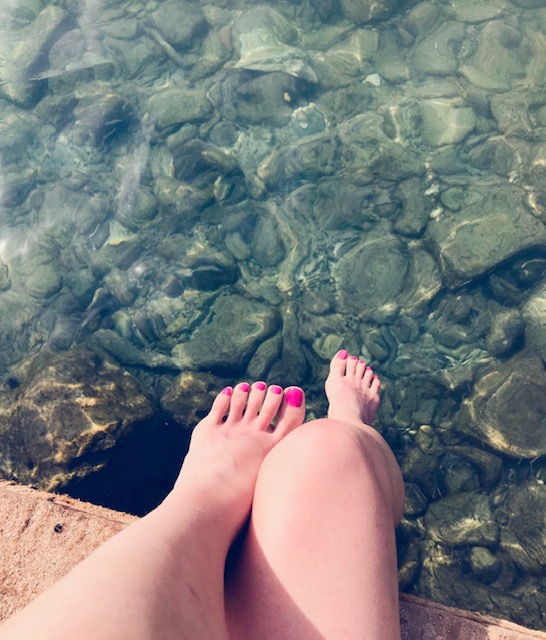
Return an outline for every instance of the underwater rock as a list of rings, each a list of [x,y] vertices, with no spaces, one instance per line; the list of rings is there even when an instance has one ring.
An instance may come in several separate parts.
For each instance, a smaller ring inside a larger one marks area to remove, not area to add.
[[[362,24],[377,21],[384,20],[390,17],[397,9],[401,9],[404,3],[400,0],[340,0],[341,11],[346,18],[357,24]]]
[[[529,58],[529,47],[522,33],[509,23],[499,20],[494,20],[484,25],[477,36],[478,47],[474,55],[465,64],[460,66],[459,71],[470,83],[479,88],[495,91],[506,91],[512,88],[515,82],[522,80],[526,73],[526,68]]]
[[[470,566],[472,573],[484,583],[489,584],[497,579],[502,569],[501,562],[486,547],[476,546],[471,548],[470,557]]]
[[[465,35],[464,25],[458,22],[449,21],[440,23],[438,28],[416,44],[412,49],[413,66],[420,74],[441,75],[453,75],[457,70],[458,63],[456,53],[460,47]]]
[[[278,229],[278,225],[273,217],[265,215],[260,217],[253,237],[251,253],[254,260],[262,267],[272,267],[279,263],[284,257],[286,253],[285,247]]]
[[[499,539],[499,529],[491,511],[488,494],[473,491],[471,492],[464,492],[435,501],[429,507],[424,517],[424,521],[428,534],[435,540],[449,546],[474,545],[486,546],[496,544]]]
[[[423,136],[427,143],[436,147],[458,143],[465,139],[474,128],[476,124],[476,118],[472,108],[463,106],[463,102],[459,99],[438,98],[431,100],[423,100],[420,106],[423,124]]]
[[[155,123],[158,129],[164,129],[190,122],[199,122],[204,120],[211,114],[211,105],[207,98],[205,91],[201,89],[192,89],[173,86],[153,94],[148,103],[148,112],[150,121]]]
[[[185,49],[191,46],[194,39],[204,34],[208,28],[208,24],[201,8],[197,5],[181,0],[168,0],[160,3],[151,15],[152,22],[157,29],[166,41],[176,49]]]
[[[175,420],[189,429],[196,425],[209,411],[216,396],[226,385],[226,380],[217,377],[207,373],[184,372],[177,376],[167,390],[161,397],[160,403],[163,410],[172,415]]]
[[[109,144],[119,135],[128,129],[134,120],[133,112],[128,102],[119,95],[99,91],[90,93],[79,99],[78,103],[74,110],[76,142],[83,142],[89,137],[95,145]]]
[[[509,353],[520,338],[522,337],[525,326],[524,320],[519,310],[505,310],[494,315],[491,328],[486,338],[486,348],[492,356],[501,357]]]
[[[445,212],[427,227],[427,233],[434,243],[445,283],[448,287],[456,287],[484,274],[497,265],[523,251],[546,247],[546,229],[542,223],[525,210],[522,201],[523,195],[517,190],[505,189],[491,192],[485,199],[478,197],[479,202],[466,204],[463,215],[456,215]],[[476,193],[467,192],[467,197],[475,197]]]
[[[59,272],[58,267],[51,264],[41,264],[31,271],[27,276],[25,281],[25,285],[29,295],[36,299],[41,300],[48,298],[60,290],[62,286],[62,276]]]
[[[0,175],[0,207],[14,207],[23,203],[35,185],[37,176],[36,171],[30,168],[22,168],[16,172],[13,165],[10,171],[3,171]]]
[[[396,194],[401,202],[401,211],[396,220],[394,226],[395,230],[403,235],[412,236],[420,236],[429,220],[430,211],[431,207],[425,196],[425,186],[419,178],[410,178],[401,182],[396,189]]]
[[[98,365],[96,355],[81,349],[74,349],[49,360],[35,371],[16,391],[11,404],[13,408],[0,435],[0,467],[4,476],[51,491],[72,479],[85,477],[107,465],[109,451],[139,424],[152,416],[152,406],[133,377],[107,358]]]
[[[522,314],[525,321],[525,342],[528,347],[543,358],[546,358],[546,324],[544,320],[546,312],[546,285],[542,285],[537,291],[532,294],[522,308]]]
[[[178,368],[169,356],[147,350],[140,349],[117,333],[109,329],[100,329],[93,334],[86,345],[94,351],[105,351],[122,365],[151,369],[159,368],[172,369]]]
[[[482,376],[476,384],[471,395],[463,401],[457,420],[458,428],[473,438],[477,438],[493,449],[511,457],[529,459],[546,455],[546,432],[543,427],[543,417],[546,412],[546,400],[543,390],[546,384],[546,375],[541,358],[527,354],[513,359],[504,364],[498,364],[496,369]]]
[[[0,292],[7,291],[11,286],[11,280],[8,266],[0,259]]]
[[[317,73],[321,87],[340,87],[354,82],[355,77],[360,76],[366,65],[371,65],[378,47],[379,35],[374,29],[358,29],[342,41],[336,43],[323,54],[316,54],[312,62],[313,66]]]
[[[334,173],[336,168],[337,140],[332,134],[323,133],[301,139],[287,146],[278,149],[258,167],[258,176],[269,186],[274,187],[287,180],[318,177]]]
[[[544,515],[546,511],[546,486],[537,482],[533,477],[525,482],[509,489],[505,503],[499,507],[499,516],[506,518],[503,522],[500,545],[510,556],[518,568],[523,572],[541,575],[546,565],[546,528],[544,524]]]
[[[264,304],[253,301],[238,295],[221,296],[213,304],[208,322],[196,329],[188,342],[176,345],[172,351],[173,360],[182,369],[194,369],[207,370],[219,375],[235,376],[243,372],[258,346],[278,328],[280,319],[277,311]],[[230,339],[225,339],[229,333]],[[236,325],[237,331],[232,330]]]

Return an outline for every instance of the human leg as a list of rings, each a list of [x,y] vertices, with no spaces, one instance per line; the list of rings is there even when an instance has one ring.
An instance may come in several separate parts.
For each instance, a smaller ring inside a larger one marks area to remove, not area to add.
[[[173,491],[158,508],[107,542],[54,586],[0,627],[0,639],[38,638],[42,640],[104,640],[227,640],[223,578],[226,555],[234,537],[248,515],[258,471],[265,455],[288,433],[303,422],[304,407],[291,407],[284,401],[281,387],[266,388],[263,383],[255,383],[251,390],[243,382],[232,391],[230,387],[217,397],[209,414],[194,430],[189,451]],[[276,426],[273,431],[269,426],[276,416]]]
[[[329,418],[308,423],[292,433],[270,452],[260,468],[248,531],[236,564],[226,583],[226,612],[230,640],[266,640],[296,638],[300,640],[392,640],[400,638],[395,537],[394,532],[403,510],[403,487],[400,471],[392,452],[378,433],[369,426],[379,405],[379,381],[361,360],[347,358],[346,351],[332,361],[326,389],[330,403]]]

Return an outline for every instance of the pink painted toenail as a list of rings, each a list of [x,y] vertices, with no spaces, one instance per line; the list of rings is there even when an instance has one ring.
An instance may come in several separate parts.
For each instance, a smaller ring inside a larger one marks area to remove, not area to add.
[[[365,364],[365,361],[364,361],[360,359],[359,362],[359,364]]]
[[[348,355],[348,352],[345,350],[340,350],[337,354],[337,356],[338,358],[343,360],[347,359]]]
[[[370,367],[370,366],[366,366],[366,371],[373,369]]]
[[[286,403],[290,406],[295,407],[300,407],[303,401],[303,394],[301,390],[296,387],[292,387],[287,390],[285,394]]]
[[[255,383],[255,388],[261,391],[262,391],[266,389],[266,385],[264,382],[260,381]]]
[[[350,358],[352,360],[357,360],[357,357],[353,355],[351,355]]]
[[[282,389],[281,387],[277,385],[274,385],[270,387],[270,391],[275,394],[279,395],[282,393]]]
[[[240,386],[241,391],[245,392],[245,393],[249,391],[250,390],[250,386],[248,383],[244,382],[245,383],[241,383]]]
[[[225,388],[224,388],[221,393],[222,393],[229,396],[231,395],[233,390],[231,386],[230,388],[229,386]]]

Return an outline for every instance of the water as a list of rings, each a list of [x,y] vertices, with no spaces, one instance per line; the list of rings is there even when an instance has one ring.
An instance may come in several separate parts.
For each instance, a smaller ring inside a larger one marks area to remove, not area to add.
[[[401,589],[443,602],[546,628],[545,430],[546,284],[545,178],[546,154],[546,4],[545,0],[429,1],[308,0],[265,4],[243,1],[161,2],[0,0],[0,471],[3,476],[140,514],[151,509],[170,488],[193,426],[221,387],[242,379],[305,385],[313,416],[325,413],[321,387],[330,357],[341,346],[362,355],[382,377],[384,390],[378,425],[398,455],[407,483],[407,510],[398,532]]]

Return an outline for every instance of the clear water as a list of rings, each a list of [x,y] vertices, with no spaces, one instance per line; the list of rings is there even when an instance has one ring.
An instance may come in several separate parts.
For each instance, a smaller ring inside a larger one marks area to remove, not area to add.
[[[363,356],[382,377],[384,391],[378,426],[395,450],[407,481],[408,506],[399,534],[401,589],[433,599],[546,629],[545,429],[546,203],[546,2],[542,0],[446,0],[426,1],[308,0],[263,4],[248,1],[178,2],[0,0],[0,471],[3,476],[141,514],[154,506],[170,488],[192,427],[218,389],[241,378],[305,386],[313,416],[325,411],[322,384],[330,357],[341,345]]]

